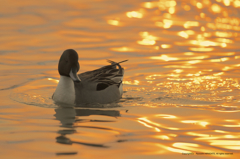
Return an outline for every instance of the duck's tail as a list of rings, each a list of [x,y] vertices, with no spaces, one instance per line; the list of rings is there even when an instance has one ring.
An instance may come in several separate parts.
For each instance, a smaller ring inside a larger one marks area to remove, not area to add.
[[[111,66],[116,66],[116,64],[119,68],[119,74],[123,75],[123,69],[120,64],[121,63],[128,61],[129,60],[124,60],[120,62],[115,62],[111,60],[107,59],[107,62],[111,63]]]
[[[107,59],[107,62],[111,63],[113,65],[117,65],[124,62],[128,61],[129,60],[124,60],[120,62],[115,62],[111,60]]]

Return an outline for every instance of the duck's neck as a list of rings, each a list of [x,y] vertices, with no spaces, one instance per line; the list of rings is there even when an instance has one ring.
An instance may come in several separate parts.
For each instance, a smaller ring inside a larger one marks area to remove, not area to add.
[[[75,92],[74,83],[70,77],[64,76],[60,76],[60,79],[56,89],[53,96],[53,100],[56,102],[64,103],[69,104],[74,104],[75,102]]]

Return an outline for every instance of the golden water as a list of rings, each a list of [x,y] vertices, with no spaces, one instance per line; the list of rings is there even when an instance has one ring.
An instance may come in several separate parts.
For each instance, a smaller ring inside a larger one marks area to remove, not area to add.
[[[5,1],[1,0],[0,11],[0,100],[0,156],[5,159],[18,158],[103,158],[185,158],[187,154],[191,158],[240,158],[240,87],[239,83],[240,51],[240,0],[152,0],[148,1],[138,0],[126,1],[92,0],[88,1],[78,0],[71,0],[33,1],[27,0],[17,1],[11,0]],[[106,59],[117,61],[128,59],[129,61],[122,64],[125,70],[123,99],[118,103],[96,106],[69,108],[56,105],[51,99],[59,78],[57,70],[58,59],[63,51],[69,48],[75,49],[79,53],[80,72],[91,70],[107,64]]]

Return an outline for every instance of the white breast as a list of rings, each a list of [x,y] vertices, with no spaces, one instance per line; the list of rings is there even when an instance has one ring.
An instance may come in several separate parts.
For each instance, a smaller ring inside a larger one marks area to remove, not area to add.
[[[60,76],[60,79],[56,89],[53,96],[53,100],[56,102],[64,103],[69,104],[74,104],[75,102],[75,91],[74,84],[71,78],[66,76]]]

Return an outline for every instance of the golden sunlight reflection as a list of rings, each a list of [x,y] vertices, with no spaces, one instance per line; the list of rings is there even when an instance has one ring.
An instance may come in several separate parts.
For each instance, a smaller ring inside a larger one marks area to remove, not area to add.
[[[148,73],[136,80],[127,80],[122,83],[129,85],[138,85],[145,84],[148,86],[154,86],[149,91],[156,92],[155,96],[162,102],[155,105],[147,103],[143,104],[143,106],[155,108],[159,105],[162,106],[170,106],[187,107],[212,110],[216,113],[234,113],[238,112],[239,100],[238,96],[240,88],[238,80],[233,78],[227,78],[231,72],[235,71],[235,75],[240,66],[238,60],[240,57],[237,51],[237,44],[240,28],[240,18],[234,17],[230,7],[240,7],[240,1],[228,0],[210,0],[183,2],[172,0],[158,0],[140,3],[142,8],[133,11],[125,12],[128,18],[135,18],[133,22],[148,20],[147,24],[152,23],[153,27],[148,29],[142,28],[137,24],[140,29],[136,31],[136,35],[140,34],[140,39],[133,42],[143,46],[149,50],[144,54],[146,59],[156,60],[155,64],[161,63],[159,67],[163,69],[158,71]],[[150,116],[137,117],[137,122],[146,128],[155,133],[154,138],[171,142],[171,144],[155,144],[166,150],[179,153],[204,152],[211,152],[219,147],[218,152],[225,152],[221,149],[240,150],[239,134],[235,130],[239,128],[240,124],[238,120],[234,120],[218,121],[204,115],[199,118],[182,116],[171,112],[159,112]],[[114,45],[110,50],[118,52],[136,52],[140,49],[132,45]],[[115,26],[121,25],[117,18],[114,20],[107,20],[108,24]],[[187,136],[191,138],[191,141],[179,141],[174,138],[178,137]],[[178,15],[182,15],[181,10],[186,13],[186,17]],[[210,145],[215,146],[215,148],[209,147]],[[183,131],[186,127],[188,131]],[[154,27],[158,29],[155,32]],[[231,104],[232,100],[235,103]],[[234,129],[233,133],[231,129]]]
[[[118,26],[119,25],[119,21],[117,20],[108,20],[108,22],[107,20],[108,24]]]
[[[139,33],[140,35],[143,39],[141,41],[137,41],[138,44],[143,45],[154,45],[155,44],[157,39],[160,39],[158,37],[151,35],[147,32],[141,32]]]
[[[199,145],[198,144],[190,143],[182,143],[178,142],[180,143],[174,143],[173,146],[176,147],[183,148],[184,149],[188,149],[190,147],[199,147]]]
[[[167,44],[163,44],[162,43],[161,48],[166,49],[171,47],[171,45]]]
[[[224,57],[226,58],[215,59],[211,59],[210,62],[223,62],[229,60],[231,58]],[[227,65],[227,67],[228,67],[228,66]]]
[[[240,1],[239,0],[235,0],[234,3],[234,7],[238,8],[239,7],[240,9]]]
[[[196,5],[198,9],[202,9],[203,7],[202,3],[199,2],[198,1]]]
[[[200,126],[206,127],[207,124],[208,126],[209,122],[203,121],[187,120],[184,120],[180,122],[185,123],[190,123],[193,124],[191,123],[202,125]]]
[[[194,35],[196,33],[192,30],[185,30],[187,31],[182,31],[178,32],[178,35],[182,37],[187,39],[187,37],[188,39],[190,35]]]
[[[231,146],[225,145],[227,146],[221,146],[221,147],[232,150],[240,150],[240,146]]]
[[[203,60],[191,60],[193,61],[188,61],[189,64],[194,64],[199,63]]]
[[[147,2],[143,3],[143,5],[144,7],[149,9],[153,8],[157,6],[157,3],[155,2]]]
[[[222,37],[229,38],[234,36],[234,37],[238,35],[239,34],[235,34],[231,32],[228,32],[216,31],[215,34],[217,37]]]
[[[178,118],[176,116],[167,114],[157,114],[156,117],[160,117],[169,119],[173,119]]]
[[[184,55],[190,55],[188,56],[193,55],[195,54],[192,52],[185,52]]]
[[[187,28],[195,27],[199,26],[199,22],[195,21],[188,21],[186,22],[185,22],[183,26],[185,27],[183,28],[189,29]]]
[[[170,65],[166,66],[163,67],[167,68],[197,68],[195,66],[183,65]],[[154,58],[153,57],[153,59],[154,59]]]
[[[222,133],[228,133],[228,132],[221,130],[214,130],[215,132]]]
[[[188,11],[192,8],[188,5],[184,5],[183,9],[184,7],[184,10]]]
[[[153,131],[160,132],[162,131],[157,127],[160,127],[160,124],[153,122],[144,117],[140,118],[138,118],[138,122],[145,126],[145,127],[149,128],[153,128],[155,130]]]
[[[219,23],[207,23],[207,27],[212,29],[215,30],[219,29],[226,30],[231,30],[240,31],[240,26],[233,25],[229,24]]]
[[[224,5],[226,6],[230,6],[230,4],[232,0],[223,0]]]
[[[173,24],[173,21],[168,19],[163,19],[163,22],[155,22],[155,25],[159,27],[162,27],[166,29],[170,28]]]
[[[225,138],[239,138],[237,136],[231,135],[225,135]]]
[[[202,137],[209,137],[209,134],[204,134],[193,132],[187,132],[188,135]],[[202,139],[202,138],[201,137],[201,139]]]
[[[145,117],[140,117],[142,118],[138,118],[138,122],[149,128],[153,128],[155,132],[156,131],[159,132],[161,131],[160,127],[161,128],[172,130],[179,130],[179,128],[164,126],[158,123],[154,122],[150,120]]]
[[[128,52],[135,51],[135,49],[128,47],[122,46],[124,47],[112,48],[111,49],[111,50],[121,52]]]
[[[193,153],[190,151],[184,150],[180,148],[180,149],[175,148],[171,147],[158,144],[157,145],[162,148],[163,148],[172,152],[181,153],[181,154],[184,153]]]
[[[210,141],[210,145],[217,146],[229,149],[236,150],[240,150],[240,140],[210,140],[209,143]]]
[[[155,80],[157,76],[158,77],[163,75],[160,74],[155,74],[147,76],[146,77],[145,79],[150,80]]]
[[[220,13],[221,11],[221,7],[217,4],[213,4],[211,7],[212,11],[216,13]]]
[[[132,12],[128,12],[126,13],[127,17],[132,18],[142,18],[143,17],[143,13],[142,13],[138,11],[130,11]]]
[[[140,81],[139,80],[129,81],[125,81],[124,79],[123,84],[132,85],[139,85]]]
[[[157,126],[161,126],[161,125],[155,122],[153,122],[145,117],[140,117],[142,118],[138,118],[138,120],[143,121],[150,124]]]
[[[206,47],[213,46],[217,46],[226,47],[227,46],[226,42],[226,40],[221,39],[217,40],[221,42],[216,42],[208,40],[203,41],[201,40],[191,40],[190,43],[192,43],[192,44]],[[230,43],[229,40],[227,43]]]
[[[52,78],[48,78],[49,81],[52,81],[56,83],[60,83],[58,82],[60,81]]]
[[[177,70],[173,70],[173,72],[178,73],[180,73],[184,71],[181,69],[175,69]]]
[[[240,124],[236,125],[224,125],[222,126],[229,127],[240,127]]]
[[[182,31],[177,34],[180,36],[186,38],[190,37],[189,36],[186,32]]]
[[[181,142],[177,142],[173,144],[174,147],[182,149],[189,150],[193,152],[200,152],[207,153],[212,154],[210,153],[215,154],[215,152],[212,152],[214,151],[204,146],[198,145],[200,144],[192,143]]]
[[[161,130],[160,129],[155,127],[156,132],[161,132]]]
[[[153,128],[154,127],[142,121],[138,120],[138,122],[149,128]],[[158,131],[159,133],[160,128]]]
[[[215,49],[213,48],[207,48],[203,47],[197,48],[191,48],[193,47],[189,48],[192,52],[193,51],[206,52],[213,51]]]
[[[166,55],[163,55],[159,56],[153,56],[149,58],[153,59],[157,59],[167,61],[178,60],[178,58],[170,57]]]
[[[227,119],[224,121],[231,122],[235,122],[237,120]]]
[[[154,137],[159,138],[163,140],[169,140],[170,138],[166,135],[157,135]]]

